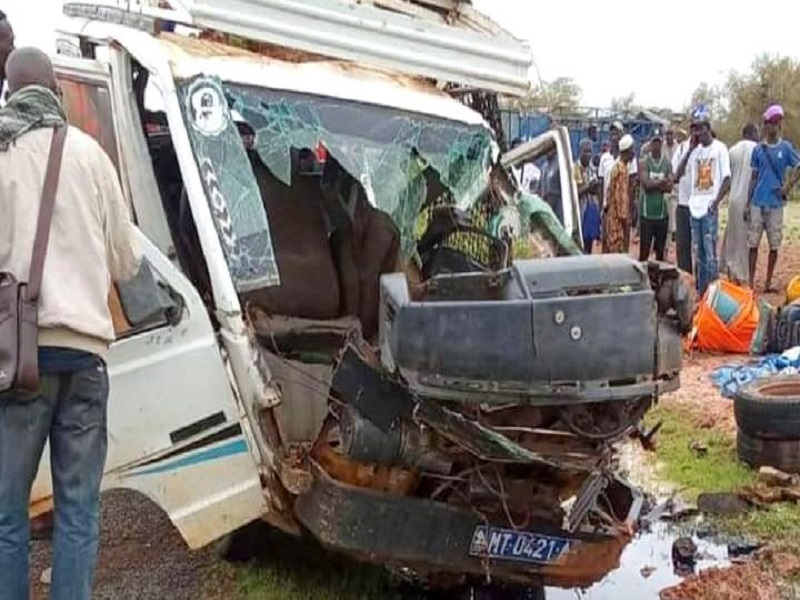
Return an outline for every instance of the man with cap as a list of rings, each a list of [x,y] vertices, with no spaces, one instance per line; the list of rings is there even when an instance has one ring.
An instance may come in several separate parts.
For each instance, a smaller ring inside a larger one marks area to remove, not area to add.
[[[598,175],[603,181],[603,197],[607,197],[611,170],[614,166],[620,154],[619,142],[624,133],[624,125],[619,121],[615,121],[611,124],[608,143],[609,147],[606,152],[604,143],[604,150],[601,156],[598,167]],[[629,175],[633,177],[638,174],[638,168],[635,153],[632,160],[629,164]],[[635,190],[629,185],[629,188],[632,194]]]
[[[800,177],[800,158],[790,142],[781,138],[781,125],[784,114],[782,107],[778,105],[772,105],[764,112],[764,141],[753,150],[751,161],[753,175],[751,180],[747,214],[749,221],[748,243],[749,247],[749,276],[750,286],[754,287],[754,282],[758,256],[758,249],[762,235],[766,230],[769,247],[765,292],[774,292],[773,277],[778,255],[778,251],[782,242],[783,216],[783,208],[791,191]],[[793,169],[788,178],[783,177],[788,169]]]
[[[634,159],[633,138],[626,133],[619,141],[618,147],[620,154],[609,175],[607,200],[604,207],[604,215],[602,227],[603,253],[627,253],[629,249],[630,237],[630,180],[629,171],[630,163]]]
[[[688,178],[690,187],[689,206],[691,217],[691,235],[696,261],[696,287],[699,294],[703,295],[710,283],[718,279],[717,241],[718,237],[718,215],[719,205],[730,189],[731,172],[729,155],[726,145],[712,136],[710,121],[710,113],[706,107],[701,105],[695,108],[692,113],[691,137],[689,149],[678,168],[677,176],[679,180],[685,173]]]
[[[640,231],[641,239],[639,260],[644,261],[649,260],[651,251],[655,250],[656,260],[664,261],[669,222],[669,213],[665,195],[672,187],[672,170],[670,162],[663,152],[662,147],[662,134],[657,128],[647,144],[648,150],[642,157],[639,166],[640,183],[643,191],[642,195]]]

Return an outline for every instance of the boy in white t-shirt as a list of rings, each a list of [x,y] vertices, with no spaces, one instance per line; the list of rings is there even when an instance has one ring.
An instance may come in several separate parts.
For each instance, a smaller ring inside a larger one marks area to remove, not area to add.
[[[720,203],[730,190],[731,171],[728,150],[725,144],[715,139],[711,131],[709,111],[704,107],[700,106],[693,110],[689,150],[679,166],[678,179],[685,173],[691,188],[689,199],[689,208],[691,215],[692,240],[696,262],[696,287],[699,294],[703,294],[710,283],[718,279],[717,241],[718,237],[718,211]]]

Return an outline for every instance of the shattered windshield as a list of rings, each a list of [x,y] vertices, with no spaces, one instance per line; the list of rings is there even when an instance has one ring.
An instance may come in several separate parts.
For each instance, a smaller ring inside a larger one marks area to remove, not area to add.
[[[459,207],[470,208],[487,188],[494,141],[488,128],[351,101],[221,82],[205,77],[223,87],[228,108],[240,116],[254,131],[254,148],[263,162],[276,177],[288,186],[292,183],[292,150],[324,148],[364,189],[371,204],[390,215],[400,231],[403,255],[407,257],[415,252],[415,224],[426,195],[424,171],[428,166],[435,170]],[[242,188],[257,190],[250,164],[243,153],[229,151],[217,155],[226,163],[217,165],[218,178],[235,180],[236,193],[242,202],[237,210],[250,211],[245,205],[256,201],[259,196],[243,192]],[[249,218],[241,225],[253,229],[253,221]],[[225,144],[223,140],[215,138],[216,144]],[[238,225],[234,221],[233,230],[236,234]],[[186,111],[191,103],[183,102]],[[265,221],[258,226],[268,228]]]

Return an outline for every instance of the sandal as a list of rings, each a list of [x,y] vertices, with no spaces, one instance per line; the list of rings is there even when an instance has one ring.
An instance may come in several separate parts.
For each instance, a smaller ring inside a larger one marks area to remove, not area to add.
[[[772,284],[765,286],[764,291],[763,293],[768,294],[777,294],[779,289],[775,288]]]

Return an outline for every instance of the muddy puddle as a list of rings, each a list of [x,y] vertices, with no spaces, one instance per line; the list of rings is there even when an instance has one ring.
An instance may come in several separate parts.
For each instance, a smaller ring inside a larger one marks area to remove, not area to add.
[[[657,600],[662,589],[679,583],[684,577],[674,569],[672,555],[674,542],[681,538],[691,538],[697,548],[695,567],[695,573],[713,566],[725,566],[729,564],[727,544],[703,535],[702,525],[699,529],[701,535],[686,529],[686,524],[678,525],[662,522],[655,522],[651,527],[651,531],[641,533],[624,551],[619,568],[611,573],[601,582],[586,590],[547,589],[546,600],[619,600],[625,598],[634,598],[638,600]]]
[[[635,598],[639,600],[658,600],[660,590],[680,583],[693,569],[686,561],[675,564],[673,560],[674,543],[678,540],[682,540],[677,550],[690,539],[695,551],[693,571],[697,573],[710,567],[722,567],[730,564],[727,540],[710,536],[708,528],[699,516],[674,522],[653,519],[624,550],[618,569],[610,573],[604,580],[585,590],[547,589],[546,600],[618,600],[622,598]],[[619,447],[619,470],[633,483],[653,497],[653,502],[657,504],[677,495],[677,490],[669,483],[658,478],[658,469],[653,467],[652,457],[646,455],[639,444],[627,443]]]

